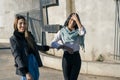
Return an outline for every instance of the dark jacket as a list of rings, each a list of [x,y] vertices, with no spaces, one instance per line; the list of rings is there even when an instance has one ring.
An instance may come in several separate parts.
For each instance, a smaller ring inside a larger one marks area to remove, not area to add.
[[[40,46],[36,45],[35,41],[34,44],[34,49],[35,47],[34,51],[32,48],[28,47],[27,41],[26,40],[24,36],[24,33],[20,33],[16,31],[15,30],[13,36],[10,37],[11,50],[12,54],[14,57],[15,64],[16,70],[16,74],[19,75],[25,76],[26,73],[29,72],[28,67],[28,59],[27,59],[29,54],[32,54],[30,53],[34,54],[35,57],[38,63],[39,67],[43,66],[42,65],[42,63],[38,50],[46,51],[50,49],[49,48],[48,46]],[[32,34],[31,35],[32,37]]]

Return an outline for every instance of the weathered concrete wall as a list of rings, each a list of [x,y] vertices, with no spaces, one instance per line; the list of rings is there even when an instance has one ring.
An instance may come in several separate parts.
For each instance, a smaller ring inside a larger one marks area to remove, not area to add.
[[[79,0],[75,0],[75,4],[76,12],[80,15],[81,19],[81,20],[83,24],[86,28],[87,30],[86,39],[85,43],[86,41],[86,55],[85,53],[86,59],[90,56],[92,60],[95,60],[99,54],[103,54],[104,57],[109,60],[109,59],[113,59],[110,57],[114,57],[110,55],[113,54],[114,48],[114,40],[115,18],[115,1],[113,0],[84,0],[85,1]],[[91,54],[91,56],[89,55],[87,54]]]
[[[65,19],[66,19],[66,0],[59,0],[59,5],[58,6],[50,7],[48,9],[49,23],[50,24],[63,24]]]
[[[59,24],[63,25],[68,15],[73,11],[77,12],[79,14],[82,24],[86,27],[87,33],[85,37],[86,52],[84,54],[81,50],[81,53],[83,60],[96,60],[99,55],[102,54],[106,60],[113,60],[114,42],[115,16],[115,1],[113,0],[74,0],[59,0],[59,4],[58,6],[50,7],[48,9],[48,14],[49,24]],[[14,15],[21,12],[29,11],[35,9],[39,9],[39,0],[1,0],[0,5],[0,32],[2,32],[0,35],[0,40],[8,40],[10,36],[11,36],[13,31],[13,27]],[[50,50],[48,53],[54,54],[58,56],[62,56],[62,51]],[[54,34],[48,34],[47,32],[47,44],[50,45],[50,43],[54,36]]]

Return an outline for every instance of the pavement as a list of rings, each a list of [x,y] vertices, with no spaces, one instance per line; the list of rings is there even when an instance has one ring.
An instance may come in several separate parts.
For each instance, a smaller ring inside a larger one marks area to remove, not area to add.
[[[10,44],[0,43],[0,80],[20,80],[20,76],[18,76],[15,74],[15,70],[13,57],[10,50],[9,45]],[[65,80],[63,79],[63,75],[62,71],[53,69],[47,67],[43,67],[39,69],[40,73],[40,79],[38,80]],[[99,76],[93,75],[83,74],[79,74],[78,80],[120,80],[120,78],[116,77]]]

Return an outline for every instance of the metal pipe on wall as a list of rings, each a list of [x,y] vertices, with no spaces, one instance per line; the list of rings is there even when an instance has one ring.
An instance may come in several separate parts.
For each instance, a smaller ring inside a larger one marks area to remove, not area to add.
[[[119,17],[120,13],[119,14],[120,6],[120,0],[115,0],[116,2],[115,16],[115,32],[114,45],[114,59],[116,60],[120,60],[120,15]]]

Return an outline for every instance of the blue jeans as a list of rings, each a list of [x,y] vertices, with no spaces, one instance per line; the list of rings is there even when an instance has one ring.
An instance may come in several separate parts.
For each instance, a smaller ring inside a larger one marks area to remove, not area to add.
[[[31,53],[28,57],[28,59],[29,63],[28,61],[29,66],[28,64],[29,72],[32,76],[33,80],[39,80],[39,73],[38,64],[34,55],[32,54]],[[21,80],[27,80],[25,76],[22,76]]]

